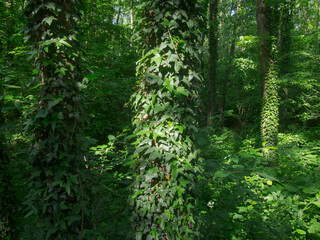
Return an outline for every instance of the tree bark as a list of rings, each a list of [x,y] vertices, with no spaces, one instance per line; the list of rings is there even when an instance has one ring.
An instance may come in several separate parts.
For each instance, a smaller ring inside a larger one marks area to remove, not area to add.
[[[131,24],[130,27],[132,31],[133,29],[133,21],[134,23],[133,14],[133,0],[130,0],[130,18]]]
[[[116,24],[118,27],[120,18],[121,13],[120,0],[119,3],[119,7],[116,21]]]
[[[217,75],[216,70],[217,66],[218,52],[217,45],[218,47],[218,10],[219,0],[211,0],[209,8],[210,8],[209,32],[209,68],[208,91],[208,101],[207,122],[207,126],[212,126],[213,122],[212,118],[215,116],[216,98],[216,79]]]
[[[259,58],[261,73],[261,77],[263,88],[263,97],[267,96],[266,95],[265,79],[266,75],[268,60],[270,57],[270,47],[268,43],[268,34],[269,34],[266,26],[267,24],[266,8],[265,4],[263,0],[256,0],[256,7],[257,5],[256,13],[257,25],[258,29],[259,41]]]

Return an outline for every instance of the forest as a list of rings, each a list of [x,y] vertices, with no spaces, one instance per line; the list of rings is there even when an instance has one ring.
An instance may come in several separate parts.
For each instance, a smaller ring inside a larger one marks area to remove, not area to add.
[[[0,240],[189,240],[261,240],[320,239],[320,0],[65,0],[1,0],[0,8]]]

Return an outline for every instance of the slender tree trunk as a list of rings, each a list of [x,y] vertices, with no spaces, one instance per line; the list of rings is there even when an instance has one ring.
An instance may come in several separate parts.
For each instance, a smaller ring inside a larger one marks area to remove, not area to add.
[[[219,16],[220,14],[219,23],[219,29],[222,29],[222,22],[223,16],[223,12],[221,9]],[[219,5],[222,6],[223,2],[223,0],[220,0],[220,1]]]
[[[119,7],[117,16],[116,20],[116,24],[118,27],[120,18],[121,13],[120,0],[119,2]]]
[[[281,56],[279,62],[279,73],[281,74],[285,74],[289,72],[290,72],[290,52],[292,43],[291,42],[291,31],[294,27],[292,21],[292,8],[295,0],[291,0],[291,2],[286,2],[284,6],[283,13],[283,25],[282,23],[280,34],[277,45],[279,45],[279,56]]]
[[[242,0],[240,0],[237,7],[236,12],[235,20],[233,30],[232,37],[232,41],[231,45],[229,58],[228,62],[228,66],[225,77],[223,85],[222,94],[221,104],[220,109],[220,119],[219,119],[221,128],[223,125],[223,117],[225,109],[226,97],[227,89],[227,85],[229,81],[229,77],[231,72],[232,62],[234,51],[235,49],[236,35],[238,24],[238,15],[240,7],[241,1]]]
[[[216,100],[216,81],[217,75],[216,70],[217,70],[218,48],[217,50],[218,44],[218,25],[219,27],[218,18],[218,8],[219,0],[211,0],[209,8],[210,8],[209,32],[209,68],[208,91],[208,101],[207,122],[207,126],[212,126],[213,122],[212,118],[215,116]]]
[[[132,47],[133,37],[134,20],[133,15],[133,0],[130,0],[130,24],[131,32],[130,43],[130,47]]]
[[[130,27],[132,31],[133,29],[134,26],[133,25],[134,21],[133,16],[133,0],[130,0],[130,20],[131,24]]]
[[[16,9],[14,9],[14,4],[12,0],[10,1],[5,2],[5,6],[7,7],[8,17],[6,23],[6,60],[8,61],[12,60],[12,55],[9,53],[13,50],[13,46],[11,38],[14,33],[15,21],[15,13]]]
[[[261,78],[263,87],[263,99],[266,95],[265,80],[266,76],[267,68],[268,61],[270,57],[270,47],[268,41],[269,32],[268,31],[266,26],[267,24],[266,8],[265,4],[263,0],[256,0],[257,9],[256,10],[257,25],[258,29],[259,41],[259,58],[261,74]]]
[[[96,17],[95,16],[93,20],[94,24],[94,34],[95,38],[97,37],[97,33],[98,29],[97,20],[96,21],[98,13],[97,7],[97,3],[95,0],[94,4],[95,14],[94,14]]]
[[[315,46],[315,51],[318,52],[319,52],[319,31],[318,33],[319,25],[319,13],[320,1],[318,1],[317,6],[317,12],[316,27],[316,31]]]

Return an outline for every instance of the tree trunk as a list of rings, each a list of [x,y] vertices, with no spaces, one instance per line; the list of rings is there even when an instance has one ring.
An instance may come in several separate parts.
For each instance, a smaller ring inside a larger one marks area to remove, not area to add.
[[[141,44],[144,50],[144,56],[138,61],[137,72],[140,82],[139,88],[133,96],[134,107],[137,112],[133,120],[136,136],[133,169],[135,173],[135,178],[132,187],[131,205],[133,209],[132,218],[133,227],[137,239],[197,239],[198,235],[196,224],[193,220],[193,208],[196,204],[194,197],[197,191],[196,183],[197,165],[197,152],[193,143],[195,124],[193,108],[196,100],[195,88],[200,82],[195,68],[199,54],[199,10],[195,1],[179,1],[178,6],[173,6],[167,2],[143,0],[146,9],[137,13],[140,20],[137,34],[142,39]],[[159,18],[155,13],[162,15],[169,22],[175,20],[178,25],[172,26],[163,24],[164,18]],[[188,21],[194,21],[194,26],[190,25]]]
[[[261,74],[261,78],[263,87],[263,98],[265,97],[266,93],[265,81],[267,68],[268,61],[270,57],[270,46],[268,42],[268,39],[269,33],[266,26],[267,26],[266,6],[265,5],[264,0],[256,0],[256,7],[257,5],[256,13],[257,25],[258,29],[259,41],[259,58]]]
[[[241,1],[241,0],[238,3],[237,10],[236,8],[236,13],[232,36],[232,41],[231,45],[229,58],[228,62],[228,66],[225,77],[223,85],[222,94],[221,104],[220,109],[220,119],[219,119],[221,128],[223,125],[223,120],[225,108],[226,98],[227,89],[227,85],[229,81],[229,77],[231,72],[232,62],[234,51],[235,49],[236,35],[238,24],[238,15],[240,7]]]
[[[217,70],[218,48],[217,50],[218,44],[218,28],[219,24],[218,19],[218,8],[219,0],[211,0],[209,8],[210,8],[209,32],[209,68],[208,91],[208,101],[207,122],[207,126],[212,126],[213,122],[213,117],[215,116],[216,100],[216,81],[217,75],[216,70]]]
[[[271,14],[278,6],[270,7],[266,7],[264,0],[256,0],[256,15],[259,39],[259,54],[262,82],[263,86],[262,107],[261,122],[262,142],[264,147],[266,147],[265,156],[267,158],[271,161],[277,159],[277,152],[272,148],[275,148],[277,144],[279,108],[278,90],[274,61],[274,54],[271,47],[276,48],[276,44],[272,41],[272,37],[271,33],[277,33],[277,31],[274,27],[276,22],[274,20],[279,18],[277,12]]]
[[[81,93],[77,83],[82,78],[78,64],[79,56],[76,26],[77,21],[70,22],[69,18],[74,19],[78,18],[79,14],[78,10],[80,6],[75,2],[60,0],[55,0],[47,3],[53,7],[49,9],[43,6],[43,0],[35,0],[26,8],[28,35],[34,51],[39,53],[34,58],[42,79],[42,85],[38,107],[32,120],[32,131],[34,135],[33,145],[30,156],[33,172],[31,179],[31,190],[28,196],[28,203],[29,215],[34,215],[35,222],[32,235],[40,239],[78,239],[82,239],[84,228],[84,204],[82,183],[81,179],[85,170],[83,158],[84,154],[84,138],[82,134],[83,123]],[[66,39],[58,45],[51,39]],[[47,22],[49,16],[54,20]],[[54,231],[48,230],[54,226]],[[72,217],[75,221],[68,221]],[[47,36],[44,32],[50,32]]]
[[[14,47],[11,38],[14,33],[16,21],[15,23],[15,12],[16,10],[14,4],[12,0],[9,1],[5,2],[5,5],[7,8],[8,15],[6,23],[6,33],[5,31],[6,39],[6,59],[8,62],[12,60],[13,55],[9,53],[13,50]]]
[[[134,21],[133,16],[133,0],[130,0],[130,20],[131,24],[130,27],[132,31],[133,29],[134,26],[133,25]]]
[[[286,74],[290,72],[290,52],[292,43],[291,42],[291,31],[294,27],[292,20],[292,8],[295,0],[291,0],[291,2],[286,2],[284,6],[283,13],[283,23],[281,27],[280,36],[278,40],[279,50],[280,61],[279,62],[279,73],[282,74]]]
[[[320,1],[318,1],[317,6],[317,12],[316,27],[316,31],[315,46],[315,50],[318,54],[319,50],[319,31],[318,33],[319,25],[319,9]]]
[[[117,7],[119,7],[117,16],[116,20],[116,24],[118,27],[120,18],[121,13],[120,0],[119,2],[119,6]]]

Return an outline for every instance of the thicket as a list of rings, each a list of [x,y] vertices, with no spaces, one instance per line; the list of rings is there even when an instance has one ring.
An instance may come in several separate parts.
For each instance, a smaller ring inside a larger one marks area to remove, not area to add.
[[[0,5],[0,239],[171,239],[320,239],[320,133],[319,2],[302,0],[288,1],[262,1],[269,9],[268,29],[269,67],[268,80],[273,86],[267,94],[276,101],[276,112],[265,107],[259,45],[265,36],[260,36],[257,25],[257,2],[244,0],[210,1],[155,0],[151,1],[122,0],[16,1],[5,0]],[[270,123],[270,114],[276,121],[269,126],[261,124],[263,116]],[[262,133],[264,128],[273,135],[271,142]],[[209,81],[214,74],[215,84]]]

